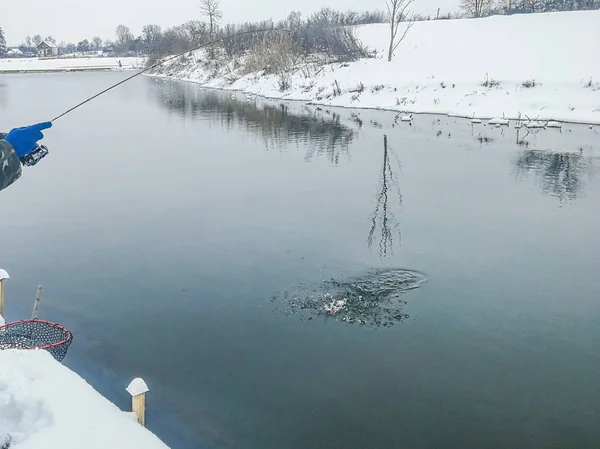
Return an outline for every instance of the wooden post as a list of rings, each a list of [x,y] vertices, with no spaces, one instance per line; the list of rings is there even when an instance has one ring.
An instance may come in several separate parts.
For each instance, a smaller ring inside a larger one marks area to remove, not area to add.
[[[4,286],[5,280],[10,278],[9,274],[4,270],[0,268],[0,316],[4,317],[5,301],[5,284]]]
[[[132,411],[136,414],[138,422],[143,426],[145,426],[145,393],[149,391],[149,389],[144,380],[140,378],[135,378],[129,385],[126,389],[132,397]]]
[[[145,393],[143,393],[132,397],[132,410],[136,415],[139,423],[143,426],[145,426]]]
[[[34,302],[31,319],[37,319],[38,311],[43,289],[43,285],[39,285],[37,288],[35,301]]]
[[[4,279],[1,279],[0,282],[0,316],[4,316],[5,292],[4,294]]]

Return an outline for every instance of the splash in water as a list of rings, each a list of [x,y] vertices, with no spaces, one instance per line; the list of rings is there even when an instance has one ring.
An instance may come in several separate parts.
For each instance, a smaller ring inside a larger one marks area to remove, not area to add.
[[[315,288],[300,287],[279,297],[275,295],[271,301],[282,300],[287,302],[286,314],[299,314],[302,319],[311,319],[316,316],[321,316],[334,318],[338,321],[374,326],[390,326],[409,317],[404,311],[405,301],[399,297],[403,294],[418,287],[427,280],[424,275],[415,271],[400,269],[374,269],[356,277],[340,280],[333,279],[325,282]]]

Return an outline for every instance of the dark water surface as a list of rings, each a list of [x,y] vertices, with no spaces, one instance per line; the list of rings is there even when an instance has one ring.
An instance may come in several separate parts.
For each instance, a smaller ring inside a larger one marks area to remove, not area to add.
[[[37,284],[45,286],[41,315],[73,329],[76,339],[65,361],[122,408],[130,407],[125,387],[133,377],[143,376],[149,385],[147,426],[174,448],[600,448],[600,207],[600,132],[575,124],[530,135],[508,128],[472,127],[467,120],[419,115],[412,124],[394,123],[395,113],[327,109],[200,90],[194,86],[140,77],[62,119],[45,135],[52,154],[0,195],[2,236],[0,263],[12,276],[7,289],[7,319],[28,316]],[[47,119],[126,75],[117,73],[67,74],[5,75],[0,78],[0,116],[3,129]],[[349,300],[364,322],[343,319],[353,314],[325,302]],[[371,302],[363,307],[364,291]]]

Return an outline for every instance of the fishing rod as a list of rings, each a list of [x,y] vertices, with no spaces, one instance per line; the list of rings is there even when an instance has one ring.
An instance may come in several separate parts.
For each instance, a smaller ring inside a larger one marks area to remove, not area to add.
[[[82,106],[87,103],[134,78],[143,74],[165,63],[189,53],[228,39],[254,33],[260,33],[277,30],[274,27],[240,32],[218,38],[200,45],[196,47],[162,59],[146,68],[114,84],[70,108],[50,120],[51,124],[57,120]],[[21,158],[21,162],[27,166],[33,166],[50,152],[45,145],[38,145],[32,152]],[[276,31],[290,32],[286,29],[281,28]]]

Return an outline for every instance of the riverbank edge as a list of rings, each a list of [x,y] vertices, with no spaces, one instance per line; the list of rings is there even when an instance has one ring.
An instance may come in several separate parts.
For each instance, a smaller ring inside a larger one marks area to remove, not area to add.
[[[282,101],[297,102],[311,106],[319,106],[349,110],[379,111],[400,114],[405,114],[421,116],[431,115],[432,116],[458,118],[473,121],[488,121],[497,119],[497,116],[485,115],[466,115],[457,113],[449,112],[414,110],[407,108],[394,108],[384,107],[362,106],[358,104],[350,106],[333,104],[329,102],[310,100],[283,95],[279,96],[268,95],[257,93],[249,89],[240,88],[236,88],[232,86],[216,86],[212,84],[216,81],[225,83],[225,79],[213,80],[206,82],[202,82],[189,78],[168,75],[157,73],[144,73],[144,76],[171,81],[176,81],[194,84],[203,89],[225,92],[239,93],[254,97],[272,101]],[[575,120],[560,118],[549,117],[537,118],[533,121],[542,122],[557,122],[567,124],[579,125],[600,126],[600,120]],[[522,123],[528,121],[523,115],[519,116],[507,115],[503,114],[500,118],[503,120]]]
[[[282,62],[271,55],[279,48],[274,44],[267,50],[259,46],[233,55],[222,49],[210,53],[205,50],[197,50],[168,61],[151,70],[152,75],[196,83],[204,87],[235,91],[268,99],[303,101],[314,106],[391,111],[405,115],[422,114],[465,118],[475,121],[495,119],[493,124],[507,120],[534,123],[538,129],[541,122],[555,121],[563,123],[600,125],[600,60],[589,57],[597,50],[600,40],[596,32],[600,11],[577,11],[488,17],[484,18],[416,22],[390,59],[387,53],[389,38],[389,23],[371,24],[353,27],[354,36],[368,52],[368,56],[349,60],[333,57],[327,53],[306,55],[300,52]],[[559,28],[568,39],[537,42],[535,37],[554,34]],[[523,51],[523,42],[535,42],[534,51]]]
[[[130,68],[99,67],[84,67],[80,68],[68,68],[46,69],[28,69],[22,70],[18,69],[10,70],[0,70],[0,75],[7,74],[22,74],[45,73],[55,73],[78,72],[94,72],[117,71],[132,71],[138,69]]]
[[[138,422],[135,412],[122,410],[114,403],[102,394],[77,372],[56,360],[45,350],[4,349],[0,351],[0,357],[5,368],[0,375],[0,383],[3,387],[0,393],[1,399],[14,405],[18,412],[30,415],[34,423],[26,422],[20,429],[10,425],[0,432],[0,447],[8,447],[15,443],[20,447],[36,447],[39,441],[55,441],[67,449],[84,446],[86,441],[90,439],[100,440],[110,447],[126,449],[133,441],[136,447],[145,447],[149,449],[170,449],[156,434]],[[143,381],[135,379],[126,390],[132,395],[141,395],[148,389]],[[49,423],[43,420],[44,415],[51,418]],[[141,384],[146,390],[137,388]]]

